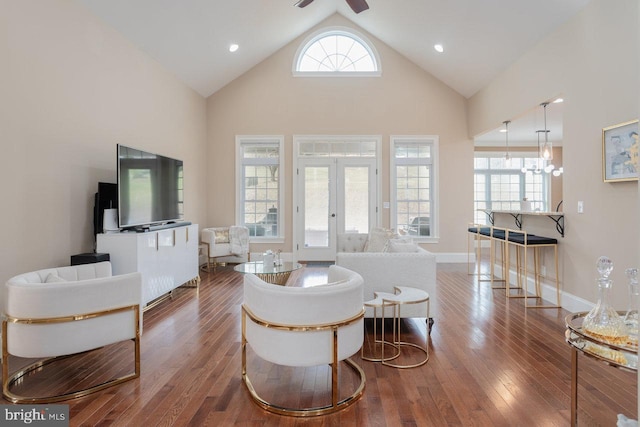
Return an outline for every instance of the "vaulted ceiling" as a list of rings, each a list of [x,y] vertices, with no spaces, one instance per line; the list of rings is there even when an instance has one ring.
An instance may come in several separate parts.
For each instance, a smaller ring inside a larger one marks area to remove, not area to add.
[[[74,0],[84,5],[97,16],[203,96],[209,96],[299,36],[335,13],[340,14],[402,54],[467,98],[482,88],[530,48],[582,9],[590,0],[367,0],[370,8],[358,14],[354,13],[344,0],[316,0],[304,8],[294,7],[295,0]],[[437,42],[444,46],[444,53],[437,53],[433,47]],[[229,52],[230,43],[238,43],[239,49],[234,53]]]

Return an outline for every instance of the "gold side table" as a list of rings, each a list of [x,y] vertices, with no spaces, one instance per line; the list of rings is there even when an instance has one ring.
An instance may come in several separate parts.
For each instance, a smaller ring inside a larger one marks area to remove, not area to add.
[[[364,302],[365,307],[373,308],[374,315],[373,318],[373,331],[374,333],[373,350],[371,355],[366,355],[364,345],[361,349],[361,357],[363,360],[375,362],[382,362],[384,358],[384,352],[382,348],[384,346],[393,346],[396,350],[394,355],[389,356],[386,360],[391,360],[396,358],[400,355],[399,346],[393,344],[385,340],[382,334],[378,340],[377,324],[378,318],[378,309],[380,309],[382,316],[380,319],[383,324],[385,319],[382,311],[384,302],[382,296],[385,293],[374,293],[374,299]],[[394,294],[386,294],[390,296]],[[376,348],[380,346],[379,350]]]
[[[398,349],[399,354],[402,348],[414,348],[424,353],[424,358],[418,362],[413,364],[403,364],[389,362],[397,357],[385,358],[384,351],[385,346],[382,345],[381,363],[387,366],[404,369],[418,367],[427,363],[429,359],[429,347],[428,343],[429,337],[429,330],[428,321],[425,325],[427,329],[425,335],[425,343],[424,347],[414,343],[402,341],[401,336],[400,324],[401,316],[401,309],[403,305],[426,303],[427,320],[429,317],[429,294],[425,291],[410,287],[394,286],[394,294],[386,293],[378,293],[377,295],[383,299],[382,308],[383,316],[382,327],[382,337],[385,338],[385,310],[388,306],[393,309],[393,323],[392,340],[391,344]]]

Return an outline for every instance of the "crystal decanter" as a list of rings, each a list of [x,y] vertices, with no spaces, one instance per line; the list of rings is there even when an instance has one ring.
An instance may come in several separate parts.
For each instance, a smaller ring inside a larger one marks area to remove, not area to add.
[[[638,312],[640,301],[640,288],[638,282],[638,268],[627,268],[625,272],[628,279],[628,287],[629,292],[628,297],[628,309],[625,315],[624,320],[629,336],[629,344],[638,345],[638,339],[639,317]]]
[[[623,345],[627,343],[628,339],[628,332],[623,318],[614,309],[610,303],[610,295],[612,284],[612,280],[608,278],[613,268],[613,262],[607,257],[602,256],[598,260],[596,266],[600,276],[597,280],[599,291],[599,298],[595,307],[588,313],[583,322],[582,328],[584,333],[598,340],[614,344]]]

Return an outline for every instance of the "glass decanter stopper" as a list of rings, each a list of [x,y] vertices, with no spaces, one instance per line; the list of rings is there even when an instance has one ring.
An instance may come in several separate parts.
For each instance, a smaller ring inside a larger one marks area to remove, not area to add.
[[[629,336],[629,342],[634,345],[638,345],[638,337],[639,317],[638,312],[640,301],[640,288],[638,282],[638,268],[627,268],[625,272],[628,279],[629,300],[628,309],[625,315],[624,320]]]
[[[628,331],[623,319],[613,308],[610,303],[610,295],[612,284],[612,280],[608,278],[613,268],[613,262],[607,257],[600,257],[597,262],[596,267],[600,276],[597,280],[599,294],[599,298],[594,308],[588,313],[583,322],[583,331],[588,335],[598,340],[614,344],[626,344],[628,340]]]

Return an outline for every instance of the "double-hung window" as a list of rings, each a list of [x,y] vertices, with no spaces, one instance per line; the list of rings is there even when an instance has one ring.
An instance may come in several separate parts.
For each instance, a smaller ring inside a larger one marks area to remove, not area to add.
[[[539,165],[540,160],[536,157],[536,153],[513,153],[508,164],[503,153],[475,152],[474,181],[474,198],[475,222],[482,224],[488,223],[487,215],[482,211],[495,210],[520,210],[521,202],[525,199],[530,202],[532,210],[549,211],[550,175],[543,170]]]
[[[237,156],[237,202],[237,223],[249,228],[251,238],[258,240],[280,240],[283,235],[282,219],[283,205],[283,178],[282,174],[284,137],[280,136],[236,136]]]
[[[391,220],[391,226],[399,231],[409,235],[420,241],[437,241],[438,231],[437,204],[437,193],[438,136],[391,136],[391,151],[391,182],[390,186],[392,203]]]

